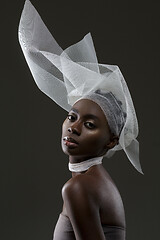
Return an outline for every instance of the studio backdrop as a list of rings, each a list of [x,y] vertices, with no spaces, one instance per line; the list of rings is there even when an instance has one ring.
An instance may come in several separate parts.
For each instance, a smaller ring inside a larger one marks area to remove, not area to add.
[[[103,164],[114,180],[121,194],[125,209],[127,228],[127,240],[143,240],[158,239],[159,233],[159,177],[160,162],[159,157],[159,101],[159,41],[159,20],[158,1],[153,2],[139,1],[130,2],[125,0],[117,1],[100,0],[96,1],[71,1],[31,0],[32,4],[36,7],[46,25],[60,46],[64,49],[81,40],[84,35],[91,31],[99,63],[118,65],[124,75],[133,99],[139,124],[140,160],[144,174],[143,176],[134,169],[123,152],[118,152],[110,159],[105,158]],[[52,236],[57,219],[62,207],[61,187],[72,176],[68,169],[68,158],[61,149],[61,130],[62,124],[67,115],[66,111],[61,108],[37,88],[25,60],[18,41],[18,27],[21,14],[24,4],[23,0],[1,3],[1,108],[1,171],[0,175],[1,193],[1,223],[0,240],[52,240]]]

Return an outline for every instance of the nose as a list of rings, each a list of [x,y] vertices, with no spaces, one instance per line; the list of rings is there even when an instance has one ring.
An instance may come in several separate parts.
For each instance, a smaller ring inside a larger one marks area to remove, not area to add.
[[[79,136],[81,133],[81,129],[80,124],[74,124],[68,128],[68,131],[72,133],[77,134]]]

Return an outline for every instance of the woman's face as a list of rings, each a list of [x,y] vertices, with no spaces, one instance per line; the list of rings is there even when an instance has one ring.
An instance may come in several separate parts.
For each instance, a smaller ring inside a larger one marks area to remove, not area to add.
[[[101,156],[105,154],[107,149],[107,145],[110,141],[110,132],[106,118],[104,114],[99,105],[92,101],[88,99],[81,99],[73,105],[69,113],[62,126],[62,137],[61,141],[62,147],[63,152],[73,158],[78,159],[82,161],[87,159],[93,157]],[[70,143],[75,140],[78,143]]]

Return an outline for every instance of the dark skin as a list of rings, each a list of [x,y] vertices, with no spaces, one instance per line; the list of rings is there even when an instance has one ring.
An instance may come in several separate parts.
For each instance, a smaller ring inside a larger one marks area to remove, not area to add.
[[[72,173],[72,178],[66,182],[62,189],[62,195],[64,203],[63,208],[63,214],[69,217],[75,234],[76,240],[106,240],[102,228],[102,224],[106,224],[114,226],[125,227],[125,217],[123,205],[119,192],[113,181],[106,170],[103,168],[102,164],[91,166],[87,171],[76,173]],[[118,137],[111,134],[105,115],[99,106],[93,101],[86,99],[82,99],[74,104],[62,126],[62,148],[65,154],[69,155],[69,159],[70,163],[78,163],[86,160],[90,158],[102,156],[111,148],[115,146],[118,142]],[[65,146],[63,139],[66,135],[73,138],[79,143],[75,146]]]

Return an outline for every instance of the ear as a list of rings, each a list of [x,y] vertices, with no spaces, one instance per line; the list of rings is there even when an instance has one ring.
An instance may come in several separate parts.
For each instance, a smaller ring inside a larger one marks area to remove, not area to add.
[[[114,146],[118,144],[119,138],[118,136],[112,136],[110,141],[107,145],[108,150],[109,149],[112,149]]]

